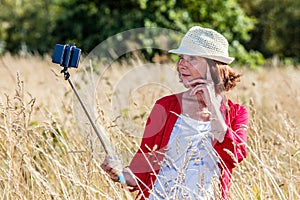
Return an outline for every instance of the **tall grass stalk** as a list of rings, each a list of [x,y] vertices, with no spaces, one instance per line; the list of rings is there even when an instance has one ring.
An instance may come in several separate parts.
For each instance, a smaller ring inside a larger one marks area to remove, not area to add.
[[[3,58],[11,65],[25,63],[29,60],[36,59],[35,63],[30,62],[30,67],[22,69],[13,82],[10,76],[3,76],[4,80],[16,89],[7,94],[8,87],[1,87],[0,118],[0,199],[133,199],[134,195],[125,190],[120,184],[112,182],[100,167],[104,154],[101,147],[96,148],[90,140],[76,127],[77,122],[73,115],[72,104],[73,98],[71,90],[67,87],[61,87],[64,97],[62,102],[47,94],[45,100],[31,96],[31,90],[37,89],[31,84],[29,88],[26,81],[35,76],[32,70],[42,66],[45,73],[51,68],[50,62],[28,57],[15,59],[9,56]],[[299,69],[281,68],[268,68],[255,71],[239,69],[244,75],[241,83],[236,90],[227,95],[236,102],[243,103],[248,108],[250,115],[249,135],[247,144],[248,156],[234,171],[231,186],[231,199],[286,199],[291,200],[300,199],[300,137],[299,133],[300,117],[300,88],[300,73]],[[98,114],[97,118],[107,130],[106,134],[120,159],[127,165],[130,161],[140,142],[141,130],[126,126],[120,127],[117,121],[125,117],[139,127],[143,127],[148,114],[155,100],[162,96],[169,94],[169,90],[152,84],[146,85],[131,92],[127,107],[119,116],[112,118],[110,105],[113,95],[113,91],[122,76],[140,62],[133,62],[129,65],[113,64],[100,81],[101,91],[96,98]],[[58,87],[49,81],[47,91],[51,89],[54,97]],[[94,136],[93,130],[89,128],[85,131]]]

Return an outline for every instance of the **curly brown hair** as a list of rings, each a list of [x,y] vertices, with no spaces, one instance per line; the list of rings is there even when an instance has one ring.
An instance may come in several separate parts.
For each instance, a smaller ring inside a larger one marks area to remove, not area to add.
[[[215,85],[216,93],[220,93],[223,91],[228,91],[236,86],[239,81],[240,83],[240,78],[242,75],[235,72],[234,71],[230,66],[224,63],[217,61],[212,60],[210,59],[206,59],[209,65],[210,70],[211,74],[213,80]]]

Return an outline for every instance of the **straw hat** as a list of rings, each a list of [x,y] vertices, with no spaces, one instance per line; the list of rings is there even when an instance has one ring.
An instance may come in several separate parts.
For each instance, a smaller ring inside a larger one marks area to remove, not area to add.
[[[211,29],[207,28],[203,28],[199,26],[194,26],[188,31],[182,39],[180,46],[176,49],[169,50],[170,53],[190,55],[200,56],[206,58],[222,62],[228,64],[229,64],[235,59],[228,56],[228,41],[224,36],[217,32]]]

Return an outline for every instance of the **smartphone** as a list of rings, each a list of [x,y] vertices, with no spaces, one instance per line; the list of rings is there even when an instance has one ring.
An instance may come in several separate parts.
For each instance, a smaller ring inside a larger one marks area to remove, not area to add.
[[[75,47],[77,46],[73,45],[75,44],[71,45],[65,44],[67,45],[56,44],[54,50],[54,52],[52,58],[52,62],[58,64],[63,67],[72,67],[77,68],[79,63],[81,53],[81,49]]]

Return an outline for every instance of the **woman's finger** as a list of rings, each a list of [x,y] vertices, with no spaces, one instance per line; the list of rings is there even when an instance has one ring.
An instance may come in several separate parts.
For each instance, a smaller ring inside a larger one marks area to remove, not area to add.
[[[213,81],[211,76],[210,67],[209,69],[209,64],[207,64],[206,78],[208,81]]]
[[[210,81],[203,79],[198,78],[193,80],[192,80],[188,82],[189,86],[194,87],[198,85],[205,84],[211,83],[210,82]]]
[[[102,164],[104,166],[108,165],[110,158],[110,156],[108,155],[106,155],[104,160]]]
[[[105,164],[101,164],[101,168],[106,172],[107,172],[111,171],[111,167]]]
[[[106,156],[103,163],[101,164],[101,168],[110,176],[112,180],[116,181],[118,180],[118,176],[122,173],[123,169],[123,166],[120,160],[116,159],[111,159],[111,156],[107,155]]]
[[[119,175],[122,171],[123,169],[123,167],[120,161],[113,161],[108,165],[111,167],[112,171],[113,172]]]
[[[191,89],[190,94],[192,96],[196,95],[197,93],[204,92],[205,88],[206,90],[205,85],[198,85],[196,86],[195,87]]]
[[[213,99],[212,93],[213,95],[213,90],[212,92],[208,85],[204,85],[202,86],[197,86],[191,90],[190,95],[196,95],[201,99],[202,99],[207,106],[211,105],[212,100],[213,101],[212,97]]]
[[[210,91],[208,92],[212,92],[211,90],[211,86],[212,86],[214,85],[210,83],[206,83],[204,84],[199,84],[192,88],[190,94],[191,95],[195,95],[201,91],[205,92],[203,93]]]

